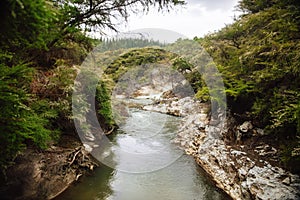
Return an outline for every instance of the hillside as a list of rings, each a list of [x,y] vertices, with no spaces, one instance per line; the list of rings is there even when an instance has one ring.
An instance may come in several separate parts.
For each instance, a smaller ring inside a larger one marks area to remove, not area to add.
[[[232,24],[228,25],[220,31],[209,35],[203,38],[195,38],[208,52],[213,58],[223,76],[226,89],[228,108],[232,113],[238,124],[248,120],[252,121],[255,126],[263,128],[267,136],[260,139],[280,149],[280,153],[281,161],[286,167],[299,173],[299,158],[300,110],[300,67],[299,63],[300,53],[300,5],[298,1],[286,1],[274,0],[270,1],[258,0],[253,1],[243,0],[239,3],[239,7],[244,13]]]

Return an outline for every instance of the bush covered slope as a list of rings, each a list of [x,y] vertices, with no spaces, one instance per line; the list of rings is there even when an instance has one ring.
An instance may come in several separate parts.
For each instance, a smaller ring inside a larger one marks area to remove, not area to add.
[[[253,119],[256,125],[264,128],[266,132],[272,135],[275,143],[276,138],[281,140],[283,156],[283,160],[287,161],[299,159],[299,150],[297,150],[297,142],[300,132],[300,24],[300,2],[295,0],[240,0],[239,7],[244,13],[232,24],[227,26],[218,32],[208,35],[203,38],[195,38],[201,45],[205,47],[218,65],[219,69],[223,75],[226,88],[229,109],[240,116],[239,120]]]

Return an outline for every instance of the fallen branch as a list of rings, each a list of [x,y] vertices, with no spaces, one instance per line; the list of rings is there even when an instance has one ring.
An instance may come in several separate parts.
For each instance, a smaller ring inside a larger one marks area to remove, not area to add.
[[[77,155],[80,153],[81,149],[77,150],[77,151],[74,155],[72,160],[69,164],[69,166],[71,166],[75,160]]]
[[[109,135],[110,134],[114,131],[115,127],[113,127],[110,131],[106,132],[105,135]]]

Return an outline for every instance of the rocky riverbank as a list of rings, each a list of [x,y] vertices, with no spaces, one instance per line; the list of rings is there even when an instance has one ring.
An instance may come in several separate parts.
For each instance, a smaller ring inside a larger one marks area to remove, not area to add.
[[[91,171],[98,165],[79,142],[75,138],[66,137],[61,145],[53,146],[43,151],[38,151],[33,148],[29,148],[16,158],[15,163],[16,163],[12,168],[7,170],[7,182],[5,186],[1,187],[0,194],[2,199],[20,199],[18,200],[27,199],[52,199],[69,187],[73,182],[78,180],[78,178],[89,171]]]
[[[144,109],[170,114],[178,116],[183,116],[182,125],[174,142],[180,145],[188,154],[193,156],[197,162],[208,174],[214,181],[218,187],[222,189],[234,199],[240,200],[245,199],[300,199],[300,181],[299,176],[293,174],[275,165],[270,161],[275,158],[277,150],[269,145],[262,143],[251,147],[241,142],[242,138],[246,135],[249,137],[256,137],[257,140],[265,134],[261,129],[253,127],[252,122],[246,122],[234,128],[230,127],[232,122],[223,115],[218,115],[219,119],[214,119],[215,123],[211,123],[207,114],[208,106],[200,103],[189,97],[181,99],[161,99],[154,104],[145,106]],[[235,133],[231,138],[235,142],[228,143],[228,135],[232,135],[228,129],[234,129]],[[226,124],[217,123],[223,120]]]

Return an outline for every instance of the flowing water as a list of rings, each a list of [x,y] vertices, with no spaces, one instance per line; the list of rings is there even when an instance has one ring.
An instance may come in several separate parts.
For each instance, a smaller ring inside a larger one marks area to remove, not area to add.
[[[112,168],[103,165],[96,169],[92,175],[83,177],[76,183],[55,199],[57,200],[209,200],[228,199],[225,195],[218,190],[209,180],[191,157],[183,154],[183,152],[173,145],[171,141],[175,136],[181,118],[178,118],[159,113],[139,110],[134,108],[128,110],[128,116],[115,135],[110,136],[112,143],[108,150],[114,154],[110,156],[114,163]]]

